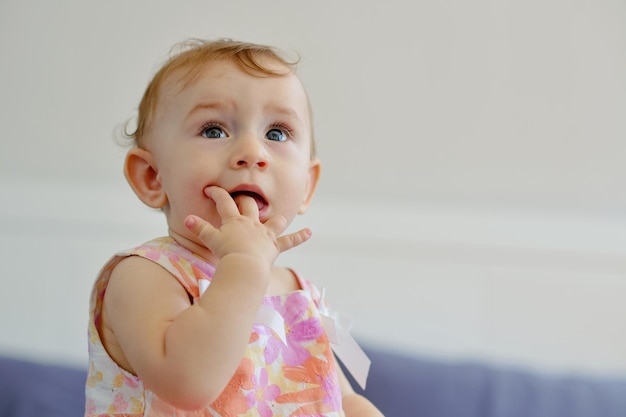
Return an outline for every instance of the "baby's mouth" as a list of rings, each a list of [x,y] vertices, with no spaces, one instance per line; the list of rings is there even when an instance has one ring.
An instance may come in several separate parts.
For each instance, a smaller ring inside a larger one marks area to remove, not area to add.
[[[268,206],[267,202],[263,196],[253,191],[245,190],[240,191],[230,192],[231,197],[235,200],[240,196],[246,196],[250,197],[254,199],[257,205],[259,211]]]

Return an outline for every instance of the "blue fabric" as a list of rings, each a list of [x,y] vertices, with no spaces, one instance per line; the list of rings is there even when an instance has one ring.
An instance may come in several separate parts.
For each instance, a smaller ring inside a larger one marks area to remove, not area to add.
[[[413,357],[380,349],[366,349],[372,363],[367,389],[364,393],[388,417],[626,417],[626,375],[622,378],[558,375],[550,375],[504,367],[475,363],[454,363]],[[0,417],[82,417],[84,413],[84,398],[85,370],[0,357]]]
[[[453,363],[415,358],[410,356],[381,350],[365,349],[372,362],[367,388],[363,394],[379,407],[387,417],[404,416],[449,417],[626,417],[626,375],[622,378],[557,375],[550,375],[499,366],[476,363]]]
[[[0,357],[0,417],[83,417],[85,404],[84,390],[86,378],[86,371],[79,369],[55,365],[49,365]]]

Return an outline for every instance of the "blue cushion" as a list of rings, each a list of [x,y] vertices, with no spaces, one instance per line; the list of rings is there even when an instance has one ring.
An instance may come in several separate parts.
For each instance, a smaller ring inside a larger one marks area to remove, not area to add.
[[[626,378],[558,375],[551,375],[505,367],[469,362],[448,362],[422,358],[371,348],[365,350],[373,361],[366,391],[356,388],[379,407],[387,417],[423,416],[428,417],[626,417]],[[85,370],[0,357],[0,417],[82,417],[84,413],[84,398]]]
[[[454,417],[626,417],[626,375],[622,378],[558,375],[552,375],[499,366],[468,362],[448,362],[417,358],[399,353],[392,353],[385,350],[365,349],[372,362],[366,391],[356,389],[376,404],[387,417],[403,416]]]
[[[85,403],[84,391],[86,376],[86,371],[69,367],[43,364],[7,358],[0,357],[0,417],[84,417]]]

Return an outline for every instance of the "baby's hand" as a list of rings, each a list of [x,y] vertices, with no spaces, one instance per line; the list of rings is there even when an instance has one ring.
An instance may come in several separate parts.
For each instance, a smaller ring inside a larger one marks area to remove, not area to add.
[[[206,195],[214,200],[217,211],[221,219],[221,226],[217,228],[199,217],[190,214],[185,220],[185,224],[188,229],[197,235],[209,250],[219,259],[228,254],[241,254],[256,257],[267,261],[271,266],[279,254],[303,243],[311,237],[310,229],[303,229],[297,232],[286,235],[280,236],[287,226],[285,217],[279,215],[271,218],[263,223],[259,220],[259,211],[254,198],[243,195],[238,196],[236,203],[226,190],[215,186],[205,189]]]

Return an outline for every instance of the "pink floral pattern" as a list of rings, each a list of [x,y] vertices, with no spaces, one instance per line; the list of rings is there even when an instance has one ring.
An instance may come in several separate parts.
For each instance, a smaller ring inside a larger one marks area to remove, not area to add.
[[[257,416],[264,417],[311,416],[344,417],[335,361],[322,325],[316,304],[319,294],[314,286],[298,277],[302,290],[279,296],[265,297],[263,303],[279,312],[285,321],[286,344],[271,330],[261,325],[255,325],[246,351],[239,368],[219,398],[205,409],[193,411],[178,410],[166,403],[145,387],[139,378],[124,371],[109,357],[100,340],[97,329],[103,296],[112,270],[123,257],[134,255],[149,259],[164,267],[181,283],[193,299],[199,296],[198,279],[210,279],[215,268],[179,245],[172,238],[159,238],[129,251],[121,252],[104,267],[94,285],[91,299],[89,333],[90,367],[86,388],[86,417],[119,416],[173,416],[188,417],[209,416],[214,417]]]
[[[286,301],[275,297],[269,299],[269,304],[277,310],[282,316],[285,322],[287,346],[279,338],[269,338],[265,352],[265,359],[268,363],[272,363],[281,355],[285,363],[289,366],[296,366],[302,364],[310,355],[306,345],[318,338],[323,332],[320,320],[315,318],[307,318],[306,311],[308,304],[303,295],[297,292],[288,295]]]
[[[262,368],[259,372],[259,377],[253,374],[252,378],[255,389],[247,394],[248,404],[250,408],[256,408],[261,416],[262,417],[271,417],[274,415],[271,406],[272,402],[282,393],[278,385],[269,383],[268,374],[267,369]]]

